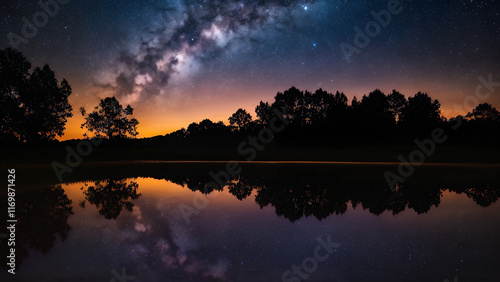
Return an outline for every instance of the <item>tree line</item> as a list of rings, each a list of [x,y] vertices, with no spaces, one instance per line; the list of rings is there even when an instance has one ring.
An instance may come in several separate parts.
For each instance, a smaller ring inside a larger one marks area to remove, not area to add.
[[[52,69],[47,65],[30,71],[32,65],[18,50],[10,48],[0,50],[0,141],[18,143],[39,143],[53,141],[58,137],[63,136],[67,119],[73,116],[73,109],[67,98],[72,94],[71,85],[64,79],[59,83]],[[90,114],[83,107],[79,109],[85,120],[81,127],[92,133],[93,137],[111,139],[118,139],[137,136],[137,119],[128,117],[133,115],[133,108],[129,105],[124,108],[115,97],[103,98]],[[84,137],[89,137],[86,132]]]
[[[441,113],[441,103],[426,93],[419,92],[409,98],[394,89],[389,95],[377,89],[363,96],[358,100],[356,96],[350,101],[343,92],[330,93],[320,88],[314,92],[304,91],[292,87],[284,92],[278,92],[271,103],[261,101],[255,108],[256,119],[245,109],[239,109],[229,117],[227,126],[223,121],[214,122],[206,118],[199,123],[193,122],[187,127],[165,135],[167,140],[184,143],[215,142],[229,138],[237,139],[243,134],[252,134],[269,125],[276,110],[283,113],[290,122],[283,138],[297,141],[319,137],[329,140],[333,138],[351,140],[363,137],[372,137],[383,136],[388,137],[412,135],[426,132],[440,126],[447,127],[458,119],[463,120],[468,131],[497,133],[500,126],[500,112],[489,103],[480,104],[465,116],[458,116],[447,120]],[[59,83],[49,66],[39,67],[30,72],[31,64],[18,50],[7,48],[0,51],[0,142],[36,143],[52,141],[64,134],[67,119],[73,116],[73,110],[67,99],[73,91],[65,78]],[[87,129],[86,138],[94,137],[107,139],[122,140],[137,137],[139,120],[132,118],[133,108],[129,105],[123,107],[115,97],[109,97],[101,100],[91,113],[84,108],[80,108],[80,112],[86,121],[80,126]]]
[[[166,135],[168,139],[195,143],[204,140],[217,138],[221,139],[232,136],[254,134],[264,127],[269,127],[275,110],[283,113],[285,118],[290,121],[281,139],[282,143],[298,143],[302,140],[312,140],[316,144],[321,143],[321,138],[325,140],[340,139],[350,141],[364,137],[373,137],[383,140],[397,137],[416,136],[428,134],[437,127],[451,128],[454,124],[459,123],[466,132],[474,131],[489,134],[496,134],[500,128],[500,114],[496,108],[487,103],[480,104],[464,116],[459,116],[448,119],[441,115],[441,105],[439,101],[430,97],[427,93],[419,92],[407,98],[401,93],[395,90],[388,94],[383,93],[380,89],[376,89],[368,94],[362,96],[359,100],[355,97],[350,101],[343,92],[330,93],[320,88],[314,92],[304,91],[292,87],[286,91],[277,93],[272,103],[262,101],[255,107],[256,119],[248,111],[240,108],[228,118],[229,124],[225,125],[222,121],[216,122],[206,119],[198,123],[192,123],[187,127]]]

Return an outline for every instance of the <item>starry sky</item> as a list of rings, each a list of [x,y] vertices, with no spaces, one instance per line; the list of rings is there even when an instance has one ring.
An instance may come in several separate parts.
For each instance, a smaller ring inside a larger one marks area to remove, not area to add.
[[[169,133],[205,118],[224,121],[239,108],[245,108],[255,117],[254,110],[259,101],[271,101],[276,93],[292,86],[311,91],[322,88],[330,92],[343,91],[350,99],[364,95],[377,88],[388,93],[394,88],[409,97],[422,90],[441,102],[443,115],[449,117],[467,113],[480,102],[488,102],[500,109],[500,89],[478,99],[474,92],[481,83],[480,76],[487,80],[500,81],[500,2],[496,0],[419,0],[272,0],[268,1],[256,0],[225,1],[221,0],[144,0],[140,1],[50,0],[44,9],[37,1],[7,0],[0,3],[0,48],[16,47],[36,66],[50,65],[59,80],[66,78],[73,87],[73,93],[69,99],[75,115],[68,121],[66,133],[61,139],[82,138],[84,130],[79,128],[83,120],[77,109],[83,106],[91,110],[103,97],[116,96],[122,104],[130,104],[139,123],[140,138]],[[374,15],[391,9],[394,13],[381,24],[374,25],[377,21]],[[358,28],[366,33],[366,26],[371,36],[368,43],[356,38]],[[351,46],[357,50],[350,53],[340,46]]]

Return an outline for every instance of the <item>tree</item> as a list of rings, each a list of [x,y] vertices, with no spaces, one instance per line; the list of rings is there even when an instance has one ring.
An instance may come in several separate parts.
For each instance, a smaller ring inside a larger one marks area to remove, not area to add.
[[[181,140],[185,138],[187,134],[187,132],[185,128],[181,128],[181,129],[166,135],[164,136],[171,136],[178,139],[182,139]]]
[[[327,117],[334,105],[334,98],[332,94],[328,93],[320,88],[312,95],[309,107],[311,110],[311,123],[314,124],[323,123],[327,118]]]
[[[68,98],[72,91],[70,86],[66,80],[62,81],[59,87],[53,71],[46,65],[42,69],[36,68],[31,74],[26,95],[21,96],[21,100],[24,106],[25,114],[27,118],[24,128],[27,129],[24,135],[28,141],[49,140],[55,139],[55,135],[62,136],[64,131],[66,122],[68,117],[72,117],[72,108],[68,101]]]
[[[206,119],[199,123],[199,130],[206,134],[220,134],[225,132],[226,128],[226,127],[222,121],[220,121],[216,123],[212,122],[210,119]]]
[[[500,114],[498,110],[490,104],[486,103],[482,103],[484,104],[480,104],[475,108],[474,108],[472,112],[469,112],[466,116],[468,119],[485,122],[496,122],[500,121]]]
[[[17,50],[7,48],[0,51],[0,138],[15,140],[22,142],[37,142],[54,140],[56,136],[63,136],[67,119],[72,116],[72,108],[67,99],[72,92],[71,87],[65,79],[59,84],[53,72],[47,64],[41,69],[36,67],[30,75],[31,63]]]
[[[405,96],[399,92],[395,90],[394,89],[392,93],[388,95],[389,109],[392,114],[395,121],[399,123],[401,113],[404,108],[407,104],[407,101]]]
[[[7,139],[20,140],[20,131],[22,127],[21,122],[23,117],[19,95],[27,83],[29,76],[29,70],[32,66],[21,53],[15,50],[8,48],[0,51],[0,139]]]
[[[328,104],[326,115],[327,113],[327,118],[335,127],[340,128],[344,127],[347,117],[346,115],[348,110],[348,99],[346,95],[342,92],[337,91],[335,95],[328,94],[329,98],[324,102]],[[321,89],[317,91],[315,96],[316,96]]]
[[[228,119],[230,123],[231,127],[236,125],[239,131],[246,130],[249,128],[252,122],[252,116],[245,110],[240,108]]]
[[[259,105],[256,106],[255,111],[257,116],[259,120],[257,121],[262,125],[267,125],[270,121],[274,115],[273,112],[272,108],[267,101],[265,104],[264,102],[260,101]]]
[[[190,136],[195,136],[199,134],[200,133],[200,129],[198,123],[194,122],[187,127],[186,134]]]
[[[227,128],[222,121],[220,121],[216,123],[213,122],[209,119],[204,119],[204,120],[199,123],[199,124],[194,122],[190,124],[186,130],[185,131],[185,135],[188,136],[192,137],[209,136],[225,134],[228,129]]]
[[[129,119],[128,116],[133,114],[133,108],[129,105],[124,109],[117,99],[114,97],[109,98],[109,97],[100,101],[99,105],[95,107],[93,112],[87,115],[84,107],[80,108],[81,113],[85,118],[85,123],[81,124],[81,128],[86,127],[89,131],[93,133],[98,137],[102,137],[110,139],[121,138],[126,138],[128,133],[131,136],[138,136],[137,127],[139,123],[136,118]]]
[[[305,124],[304,118],[306,118],[303,107],[304,103],[304,93],[295,87],[291,87],[291,88],[283,92],[284,93],[279,92],[276,94],[274,103],[272,105],[273,108],[280,109],[284,113],[283,117],[291,122],[292,125],[301,125]]]
[[[434,127],[442,122],[440,107],[441,106],[438,100],[434,100],[426,93],[419,92],[413,97],[408,97],[408,103],[402,111],[401,114],[401,123],[410,128],[425,128]]]
[[[374,126],[382,126],[384,127],[396,123],[390,111],[389,101],[387,96],[380,90],[376,89],[368,94],[363,96],[359,105],[359,113],[366,129],[369,130],[374,129]]]
[[[351,103],[351,107],[355,110],[358,110],[360,103],[357,98],[358,97],[354,96]]]

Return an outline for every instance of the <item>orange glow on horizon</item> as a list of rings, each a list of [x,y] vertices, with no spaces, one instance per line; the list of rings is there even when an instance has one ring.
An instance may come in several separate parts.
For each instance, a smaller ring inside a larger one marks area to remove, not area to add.
[[[281,92],[293,86],[286,82],[277,80],[269,85],[239,85],[235,88],[217,88],[217,85],[206,85],[201,89],[197,89],[198,93],[195,97],[187,92],[185,96],[177,97],[163,97],[154,101],[131,104],[134,109],[134,117],[139,121],[137,138],[145,138],[169,134],[182,128],[186,128],[193,122],[198,123],[205,119],[209,119],[215,122],[222,121],[227,125],[229,116],[241,108],[246,109],[256,120],[255,107],[262,101],[272,103],[277,92]],[[442,115],[448,119],[460,115],[465,115],[473,109],[477,104],[486,102],[498,107],[500,103],[500,95],[492,95],[486,100],[474,99],[476,80],[469,85],[460,82],[455,84],[441,79],[430,80],[424,77],[416,78],[409,84],[405,77],[390,76],[378,77],[378,81],[358,81],[354,83],[354,78],[346,77],[336,82],[321,84],[313,83],[297,83],[292,85],[303,91],[307,90],[313,92],[317,89],[321,88],[331,93],[342,92],[347,96],[350,104],[354,96],[360,101],[362,96],[376,89],[380,89],[388,95],[394,89],[400,92],[408,98],[415,95],[419,91],[427,93],[433,98],[440,101]],[[82,139],[86,129],[79,128],[84,121],[78,110],[83,105],[88,111],[93,109],[102,97],[96,97],[89,89],[82,91],[75,91],[75,95],[70,96],[70,103],[73,107],[73,117],[68,120],[65,133],[59,140]],[[473,106],[470,101],[478,101]],[[391,85],[391,87],[382,87],[385,85]]]
[[[171,199],[178,199],[178,201],[186,203],[192,203],[195,196],[200,196],[203,194],[198,191],[193,191],[186,187],[183,187],[170,181],[162,179],[148,178],[138,177],[140,178],[129,178],[124,180],[127,184],[132,181],[138,183],[138,193],[142,193],[142,195],[139,199],[151,198],[158,199],[166,198]],[[245,208],[255,209],[256,207],[253,200],[257,192],[254,190],[250,196],[243,201],[235,200],[235,196],[229,193],[226,186],[222,192],[216,191],[212,192],[208,198],[210,202],[216,202],[218,207],[222,207],[240,209]],[[74,205],[78,205],[79,201],[84,201],[85,197],[81,188],[85,187],[85,183],[91,187],[95,182],[90,182],[81,182],[65,184],[62,187],[67,195],[72,200]]]
[[[162,135],[162,136],[187,127],[194,122],[198,123],[207,118],[215,122],[222,121],[227,125],[229,116],[236,111],[239,107],[232,107],[230,106],[222,112],[222,111],[217,114],[213,114],[206,116],[202,114],[198,117],[194,114],[186,114],[179,117],[172,117],[167,115],[163,116],[159,115],[149,116],[143,116],[135,114],[134,117],[138,119],[140,123],[138,127],[139,134],[136,138],[147,138]],[[60,138],[57,139],[61,141],[75,139],[80,139],[84,138],[85,129],[81,129],[80,127],[84,120],[82,116],[76,116],[68,120],[66,127],[65,134]],[[449,119],[458,115],[466,115],[471,109],[458,112],[452,107],[442,107],[441,110],[443,116]],[[254,110],[257,104],[256,102],[253,106],[241,107],[242,108],[247,110],[255,120],[256,116]]]

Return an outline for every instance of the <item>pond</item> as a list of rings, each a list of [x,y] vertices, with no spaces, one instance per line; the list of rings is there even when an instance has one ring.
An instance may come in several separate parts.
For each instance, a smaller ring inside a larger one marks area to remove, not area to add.
[[[33,180],[21,185],[32,187],[17,193],[16,276],[3,271],[0,278],[4,281],[62,281],[447,281],[498,281],[500,265],[500,225],[500,206],[497,200],[500,193],[499,166],[422,166],[394,191],[389,188],[384,177],[384,172],[398,169],[388,165],[308,164],[242,164],[242,171],[229,179],[223,189],[204,189],[214,175],[223,170],[224,164],[150,164],[111,165],[85,168],[66,183],[46,185]],[[2,254],[7,252],[3,239]]]

